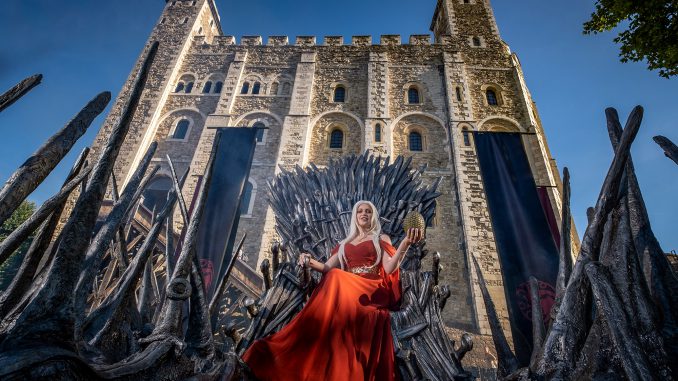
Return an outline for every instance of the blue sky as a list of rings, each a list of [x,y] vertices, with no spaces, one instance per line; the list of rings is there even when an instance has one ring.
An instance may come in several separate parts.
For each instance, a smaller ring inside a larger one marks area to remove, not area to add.
[[[595,203],[612,155],[605,127],[604,108],[610,106],[617,107],[623,122],[634,105],[645,106],[645,118],[632,152],[655,232],[665,251],[678,250],[678,201],[678,166],[669,161],[651,140],[652,135],[663,134],[678,143],[677,79],[666,80],[645,69],[644,63],[622,64],[618,62],[618,47],[613,44],[611,33],[594,36],[582,36],[581,25],[593,10],[594,1],[492,0],[501,35],[521,60],[528,85],[539,110],[552,153],[560,168],[567,165],[572,173],[573,211],[580,236],[586,225],[585,209]],[[46,76],[41,85],[0,115],[1,140],[0,181],[5,181],[14,170],[52,134],[78,112],[83,105],[100,91],[109,90],[116,96],[164,6],[164,0],[68,1],[38,0],[3,0],[0,5],[4,21],[0,25],[0,91],[4,91],[29,74],[42,73]],[[380,34],[402,34],[404,42],[410,34],[427,34],[436,0],[357,0],[331,1],[251,0],[244,2],[217,0],[225,33],[235,35],[318,35],[341,35],[345,36],[371,34],[376,42]],[[42,202],[58,189],[77,152],[91,143],[102,120],[100,116],[65,161],[29,199]]]

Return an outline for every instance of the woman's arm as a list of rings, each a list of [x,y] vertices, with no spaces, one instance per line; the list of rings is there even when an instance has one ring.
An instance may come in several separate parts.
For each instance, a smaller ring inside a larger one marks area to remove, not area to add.
[[[338,255],[333,255],[324,263],[313,259],[312,255],[308,253],[301,253],[299,257],[298,264],[303,267],[303,266],[307,266],[312,269],[319,272],[325,273],[334,268],[338,268],[340,265]]]
[[[406,237],[401,242],[394,255],[393,256],[387,255],[382,255],[382,263],[385,273],[390,274],[399,268],[401,262],[410,245],[418,242],[422,237],[422,230],[413,228],[408,230]],[[382,235],[381,239],[391,244],[390,238],[386,235]]]

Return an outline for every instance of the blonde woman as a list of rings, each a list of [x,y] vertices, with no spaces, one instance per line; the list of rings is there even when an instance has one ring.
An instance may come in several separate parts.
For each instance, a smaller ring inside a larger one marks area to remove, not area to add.
[[[333,249],[331,257],[324,263],[314,260],[309,253],[302,253],[299,258],[299,264],[323,273],[323,278],[303,309],[287,326],[277,333],[257,341],[248,349],[243,358],[259,380],[293,380],[298,381],[325,380],[396,380],[396,369],[389,311],[397,309],[400,298],[399,268],[401,260],[410,245],[419,241],[423,232],[411,228],[397,249],[392,246],[390,238],[382,234],[377,210],[370,201],[358,201],[353,208],[348,236]]]

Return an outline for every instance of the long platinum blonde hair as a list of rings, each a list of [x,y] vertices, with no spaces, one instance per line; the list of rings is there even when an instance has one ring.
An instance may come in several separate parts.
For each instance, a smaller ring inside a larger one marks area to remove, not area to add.
[[[372,216],[367,233],[368,235],[372,235],[372,239],[377,255],[377,259],[372,267],[375,267],[381,263],[382,253],[379,241],[381,232],[381,226],[378,212],[374,204],[369,201],[361,200],[356,203],[353,208],[352,211],[348,235],[344,240],[340,241],[340,245],[338,251],[338,255],[340,263],[342,269],[346,270],[346,265],[345,244],[351,242],[358,236],[359,232],[357,221],[357,211],[360,205],[368,205],[372,210]]]

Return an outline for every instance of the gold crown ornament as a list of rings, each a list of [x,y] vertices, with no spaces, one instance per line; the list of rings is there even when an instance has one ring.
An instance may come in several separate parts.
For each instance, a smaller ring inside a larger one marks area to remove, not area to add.
[[[406,234],[410,228],[420,229],[422,232],[422,237],[425,236],[425,232],[426,224],[424,217],[418,212],[413,210],[406,215],[403,221],[403,228]]]

